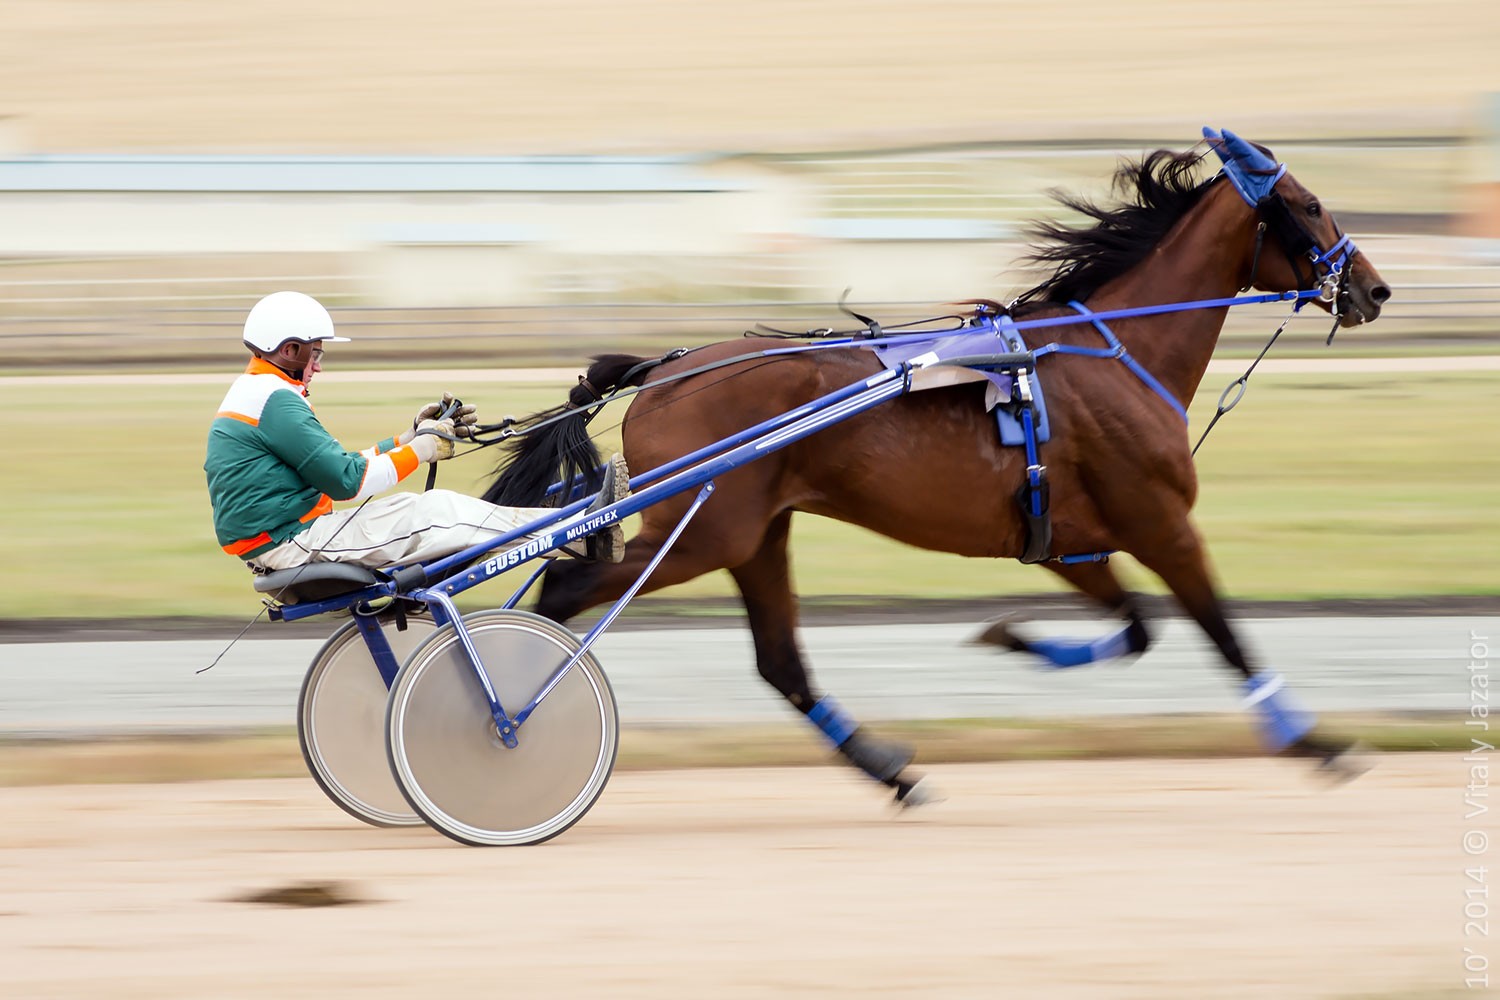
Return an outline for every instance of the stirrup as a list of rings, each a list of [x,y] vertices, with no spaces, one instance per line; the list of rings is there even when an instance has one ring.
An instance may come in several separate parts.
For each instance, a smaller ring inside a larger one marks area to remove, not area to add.
[[[617,520],[592,534],[561,547],[561,551],[570,556],[599,562],[618,563],[623,560],[625,543],[622,524]],[[584,518],[630,496],[630,472],[623,456],[616,452],[604,467],[604,484],[584,512]]]

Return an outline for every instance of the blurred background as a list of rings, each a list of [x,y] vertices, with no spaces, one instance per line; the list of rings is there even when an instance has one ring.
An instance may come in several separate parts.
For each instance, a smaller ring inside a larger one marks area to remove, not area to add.
[[[389,0],[360,11],[275,0],[255,4],[10,0],[0,55],[0,405],[23,434],[2,495],[17,565],[91,565],[44,589],[13,573],[0,580],[0,617],[236,616],[249,605],[241,569],[215,550],[199,468],[205,421],[244,354],[237,334],[249,305],[273,289],[299,288],[327,302],[352,343],[338,350],[316,391],[326,422],[351,447],[385,436],[409,407],[449,387],[495,416],[551,406],[594,351],[650,352],[735,336],[760,321],[795,330],[839,324],[838,295],[886,323],[949,312],[956,298],[1009,298],[1037,280],[1019,265],[1028,220],[1061,217],[1049,190],[1105,197],[1119,159],[1159,147],[1188,149],[1208,123],[1267,143],[1336,213],[1397,291],[1380,322],[1325,343],[1315,321],[1294,325],[1273,356],[1332,364],[1300,375],[1267,373],[1204,454],[1200,512],[1231,594],[1255,599],[1494,594],[1494,388],[1493,359],[1500,291],[1500,10],[1484,0],[1368,4],[1337,23],[1309,22],[1302,4],[1271,0],[1250,19],[1230,5],[1073,3],[1063,21],[1051,5],[1012,2],[794,3]],[[1055,589],[1049,574],[905,550],[839,525],[799,522],[799,577],[804,593],[971,598]],[[1223,366],[1254,353],[1281,317],[1275,306],[1232,311],[1220,349]],[[491,474],[487,457],[444,473],[450,486],[477,489]],[[1199,427],[1228,375],[1214,370],[1194,411]],[[691,598],[730,594],[716,577],[673,592]],[[60,439],[49,414],[66,398],[71,431]],[[1373,357],[1422,359],[1356,372],[1348,366]],[[173,584],[142,588],[142,567]]]
[[[892,319],[929,314],[954,298],[1008,297],[1031,283],[1015,266],[1026,221],[1057,214],[1047,190],[1103,195],[1119,156],[1192,145],[1204,123],[1232,129],[1269,145],[1330,204],[1399,291],[1385,319],[1340,349],[1374,351],[1395,343],[1454,353],[1493,343],[1500,239],[1500,77],[1490,58],[1500,13],[1482,0],[1371,4],[1335,25],[1308,26],[1301,3],[1262,3],[1252,21],[1230,6],[1148,2],[1123,17],[1111,2],[1069,3],[1065,30],[1051,5],[1007,2],[755,4],[565,0],[548,4],[389,0],[358,14],[283,0],[250,4],[10,0],[0,67],[0,349],[9,366],[135,362],[151,368],[238,359],[235,328],[265,290],[296,286],[339,308],[339,324],[361,340],[349,363],[452,359],[489,364],[574,364],[600,346],[647,349],[737,333],[756,319],[822,326],[840,292]],[[1226,333],[1231,348],[1260,333],[1266,320],[1237,310]]]
[[[0,57],[0,411],[20,428],[2,495],[15,565],[89,565],[44,588],[15,573],[0,579],[0,620],[235,616],[252,607],[241,568],[215,550],[199,466],[206,418],[244,356],[237,333],[250,304],[273,289],[299,288],[325,301],[348,336],[316,388],[325,422],[353,448],[387,435],[409,407],[449,387],[496,416],[551,406],[594,351],[650,352],[735,336],[760,321],[795,330],[839,324],[838,296],[887,323],[948,312],[957,298],[1009,298],[1038,279],[1019,264],[1031,219],[1068,219],[1049,191],[1105,197],[1119,160],[1158,147],[1188,149],[1207,123],[1265,142],[1329,205],[1396,290],[1380,322],[1325,343],[1316,321],[1295,325],[1273,356],[1313,367],[1267,372],[1203,454],[1200,514],[1230,594],[1260,600],[1495,596],[1495,373],[1500,277],[1500,10],[1485,0],[1369,4],[1335,24],[1309,22],[1302,4],[1270,0],[1250,19],[1230,5],[1070,3],[1064,25],[1052,5],[1009,2],[723,2],[563,0],[545,5],[449,0],[389,0],[358,12],[297,2],[10,0]],[[907,550],[840,525],[800,521],[798,579],[807,597],[974,599],[1057,589],[1046,573]],[[1267,307],[1232,311],[1219,354],[1225,372],[1257,350],[1281,314]],[[478,490],[492,473],[485,457],[446,472],[448,486]],[[727,599],[731,591],[717,576],[672,591],[668,597]],[[1214,370],[1193,410],[1200,427],[1228,376]]]
[[[1466,748],[1470,638],[1500,625],[1500,420],[1500,5],[1493,0],[1365,0],[1332,8],[1293,2],[910,0],[379,0],[361,5],[270,0],[3,0],[0,19],[0,522],[0,785],[299,775],[310,790],[290,726],[301,673],[334,622],[255,628],[213,672],[195,676],[260,608],[243,567],[216,547],[201,466],[208,421],[245,357],[238,333],[251,303],[284,287],[317,295],[353,342],[332,348],[313,393],[325,424],[353,449],[399,431],[417,406],[450,388],[491,418],[554,406],[595,351],[653,352],[736,336],[759,321],[794,330],[842,325],[838,297],[887,324],[950,312],[955,299],[1008,299],[1038,280],[1019,263],[1030,219],[1069,220],[1048,191],[1104,198],[1120,158],[1194,145],[1206,123],[1268,145],[1336,214],[1395,291],[1379,322],[1326,343],[1323,320],[1296,322],[1200,455],[1198,520],[1252,650],[1285,671],[1312,706],[1386,749]],[[1039,675],[1019,658],[961,646],[980,620],[1004,609],[1075,618],[1079,608],[1039,569],[914,551],[841,524],[799,517],[792,549],[815,670],[861,717],[885,721],[929,759],[1255,753],[1232,683],[1196,631],[1177,620],[1131,669]],[[175,855],[152,877],[105,859],[92,869],[52,851],[66,825],[83,847],[116,843],[109,818],[140,805],[139,827],[184,815],[207,853],[187,870],[218,886],[247,865],[367,874],[448,855],[366,849],[327,802],[259,831],[226,869],[220,801],[162,807],[142,788],[98,806],[45,798],[5,810],[35,824],[0,846],[0,869],[44,873],[5,906],[42,943],[14,950],[38,995],[66,995],[50,940],[80,935],[150,958],[170,938],[211,966],[217,953],[184,932],[205,892],[145,908],[141,886],[178,884]],[[726,575],[718,574],[637,602],[599,649],[622,701],[622,767],[828,760],[757,675]],[[1161,928],[1157,913],[1079,925],[1109,895],[1126,907],[1197,880],[1205,900],[1267,876],[1254,847],[1201,858],[1200,879],[1141,863],[1142,885],[1107,881],[1109,861],[1041,866],[1036,885],[1069,908],[1042,945],[1038,981],[1097,952],[1101,984],[1139,965],[1124,928]],[[1286,924],[1295,936],[1401,907],[1400,948],[1360,934],[1371,962],[1428,958],[1457,939],[1458,903],[1433,919],[1435,893],[1391,880],[1378,842],[1368,900],[1322,893],[1318,918]],[[1408,783],[1428,799],[1373,798],[1360,823],[1337,800],[1291,887],[1363,844],[1339,823],[1435,842],[1392,821],[1457,811],[1460,793],[1426,774]],[[1194,433],[1283,316],[1273,306],[1235,310],[1192,415]],[[369,970],[368,928],[342,942],[343,967],[288,953],[284,923],[242,953],[281,956],[242,981],[288,996],[331,968]],[[636,947],[620,967],[676,967],[692,949],[633,914],[577,939]],[[571,944],[579,914],[614,911],[529,877],[527,866],[490,868],[526,906],[556,898],[566,908],[535,924]],[[1213,823],[1257,833],[1268,795],[1235,794],[1139,840],[1178,844]],[[1297,892],[1273,888],[1260,917],[1203,915],[1214,985],[1222,946],[1254,947]],[[673,858],[649,887],[700,885],[719,908],[720,871],[683,872]],[[493,472],[488,456],[445,465],[442,486],[478,491]],[[988,846],[1031,820],[1004,801],[1003,816],[972,823]],[[929,911],[987,931],[992,899]],[[829,823],[822,866],[872,832]],[[1347,985],[1348,938],[1328,946],[1327,993]],[[132,862],[181,843],[153,831],[125,849]],[[1305,834],[1304,801],[1277,793],[1294,815],[1272,833]],[[455,874],[432,910],[442,914],[473,885]],[[1160,596],[1155,580],[1120,558],[1127,586]],[[1082,796],[1056,807],[1059,825],[1095,808]],[[499,604],[504,583],[469,593],[467,607]],[[713,732],[680,739],[646,729],[697,723]],[[494,883],[469,899],[491,928]],[[771,737],[743,738],[727,724],[774,724]],[[1037,788],[1072,796],[1073,780],[1046,777]],[[1099,822],[1152,812],[1132,799]],[[1245,958],[1243,983],[1262,982],[1259,954]],[[608,448],[622,413],[595,422]],[[873,946],[859,940],[843,956],[865,964]],[[92,902],[115,879],[115,907]],[[1189,984],[1179,996],[1232,995]],[[169,745],[118,742],[145,732]],[[110,737],[95,747],[56,737]]]

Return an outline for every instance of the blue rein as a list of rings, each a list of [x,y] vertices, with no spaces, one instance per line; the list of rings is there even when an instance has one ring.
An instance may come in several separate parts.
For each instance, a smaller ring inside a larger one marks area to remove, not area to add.
[[[1149,371],[1131,356],[1106,323],[1095,313],[1080,302],[1070,301],[1068,306],[1087,318],[1109,345],[1107,349],[1102,349],[1052,343],[1036,349],[1032,354],[1038,358],[1051,353],[1115,358],[1120,361],[1149,388],[1168,403],[1186,423],[1188,419],[1187,409]]]
[[[1276,302],[1290,302],[1315,299],[1323,294],[1320,289],[1302,290],[1226,297],[1095,312],[1086,317],[1068,315],[1036,319],[1013,321],[1012,328],[1019,331],[1076,325],[1086,322],[1094,322],[1169,314],[1180,312]],[[863,347],[882,346],[929,341],[962,332],[970,327],[961,326],[909,334],[869,337],[846,336],[819,340],[815,343],[767,349],[754,355],[767,357],[852,346]],[[1112,352],[1102,352],[1097,356],[1112,356]]]

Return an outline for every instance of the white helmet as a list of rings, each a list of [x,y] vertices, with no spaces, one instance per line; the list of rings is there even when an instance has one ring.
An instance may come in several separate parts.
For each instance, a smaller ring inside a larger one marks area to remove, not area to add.
[[[251,310],[244,324],[243,339],[246,344],[266,354],[274,353],[280,345],[289,340],[304,342],[322,341],[347,342],[349,338],[335,335],[333,322],[326,308],[311,296],[295,291],[280,291],[262,298]]]

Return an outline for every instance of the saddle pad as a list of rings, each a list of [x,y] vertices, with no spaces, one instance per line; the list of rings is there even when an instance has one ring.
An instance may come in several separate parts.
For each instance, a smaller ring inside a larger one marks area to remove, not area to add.
[[[993,328],[980,328],[972,331],[926,340],[905,342],[870,348],[885,367],[891,370],[908,361],[915,366],[911,380],[912,392],[983,379],[988,382],[985,405],[987,410],[994,410],[1002,444],[1017,446],[1025,444],[1025,435],[1019,418],[1020,404],[1014,400],[1015,376],[1007,372],[992,372],[953,366],[931,366],[948,358],[1022,351],[1026,349],[1018,334],[1009,332],[1010,342]],[[1036,433],[1038,444],[1050,440],[1050,430],[1042,387],[1037,373],[1033,371],[1030,381],[1036,413]]]

